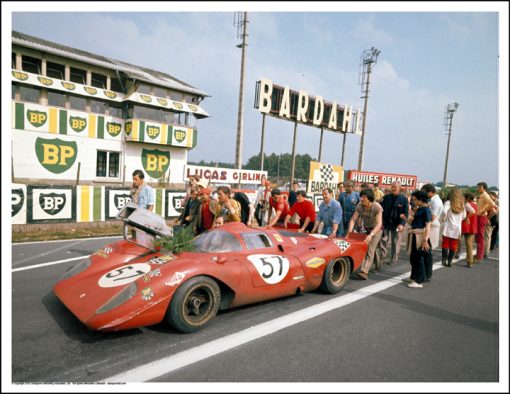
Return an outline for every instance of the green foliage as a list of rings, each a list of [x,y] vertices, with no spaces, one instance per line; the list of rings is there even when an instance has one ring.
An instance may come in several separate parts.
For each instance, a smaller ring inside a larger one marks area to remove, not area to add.
[[[166,236],[159,238],[155,241],[155,246],[165,250],[171,253],[176,254],[183,252],[191,252],[195,250],[195,245],[193,242],[195,235],[192,230],[190,226],[186,227],[182,227],[179,231],[175,231],[173,236]]]
[[[278,155],[274,153],[270,155],[264,155],[264,170],[268,172],[268,177],[282,179],[289,178],[291,174],[292,160],[292,154],[284,154]],[[316,160],[308,154],[301,155],[297,154],[295,158],[295,168],[294,179],[300,179],[307,180],[309,176],[310,161]],[[243,167],[245,169],[256,170],[260,170],[260,155],[256,155],[249,158],[247,162]]]

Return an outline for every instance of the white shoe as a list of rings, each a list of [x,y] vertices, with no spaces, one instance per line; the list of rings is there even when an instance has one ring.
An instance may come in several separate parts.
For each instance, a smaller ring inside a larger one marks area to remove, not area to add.
[[[406,283],[411,283],[415,281],[410,278],[403,278],[402,281]]]
[[[412,288],[423,288],[423,285],[421,284],[419,284],[415,282],[412,282],[408,284],[407,287]]]

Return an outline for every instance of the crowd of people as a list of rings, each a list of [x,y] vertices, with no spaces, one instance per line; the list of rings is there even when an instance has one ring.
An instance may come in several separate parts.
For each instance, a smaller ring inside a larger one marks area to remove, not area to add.
[[[322,190],[322,201],[316,214],[314,203],[307,198],[306,190],[299,190],[298,181],[293,183],[287,199],[278,188],[271,189],[270,183],[263,175],[258,190],[255,204],[251,203],[246,194],[239,191],[234,193],[226,186],[217,187],[215,191],[205,181],[194,175],[189,180],[181,214],[171,224],[179,228],[190,227],[195,235],[230,222],[242,222],[248,226],[293,228],[300,232],[319,233],[330,238],[346,237],[353,232],[366,234],[365,241],[368,245],[366,256],[357,275],[359,279],[367,280],[370,273],[380,270],[383,264],[396,264],[399,258],[403,233],[407,233],[407,246],[411,267],[411,276],[404,279],[409,288],[420,288],[432,278],[433,251],[441,245],[442,265],[451,267],[454,259],[459,257],[463,237],[466,251],[466,266],[471,267],[486,258],[490,251],[498,246],[498,219],[499,203],[497,193],[489,191],[485,182],[478,182],[476,194],[451,187],[444,201],[437,194],[435,185],[426,184],[411,193],[410,199],[404,194],[400,182],[392,182],[391,187],[382,191],[377,184],[360,184],[359,192],[352,181],[339,182],[336,195],[329,187]],[[136,203],[152,211],[154,201],[152,189],[144,183],[144,171],[136,170],[133,174],[132,200]],[[476,255],[473,249],[476,243]]]

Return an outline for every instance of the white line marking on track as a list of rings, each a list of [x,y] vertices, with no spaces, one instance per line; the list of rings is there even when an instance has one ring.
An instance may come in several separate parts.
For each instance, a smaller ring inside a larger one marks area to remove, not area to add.
[[[497,260],[499,260],[499,258],[493,257],[488,257],[488,259]]]
[[[67,259],[51,262],[45,263],[19,268],[14,269],[12,270],[13,274],[15,272],[27,270],[42,267],[47,266],[64,263],[76,260],[83,259],[90,257],[90,255],[85,255],[87,256],[83,256],[72,258]]]
[[[122,238],[122,236],[106,236],[104,237],[93,237],[89,238],[85,237],[84,238],[64,239],[55,240],[39,241],[18,242],[14,242],[13,241],[12,246],[24,245],[28,244],[47,243],[61,242],[68,241],[84,241],[101,239],[118,238]]]
[[[398,284],[402,284],[402,279],[409,277],[410,271],[403,274],[360,289],[354,292],[336,297],[332,299],[306,308],[272,320],[226,336],[207,343],[121,373],[105,379],[104,382],[145,382],[216,355],[227,351],[273,333],[341,307],[348,305]],[[433,270],[442,268],[441,262],[435,262]]]

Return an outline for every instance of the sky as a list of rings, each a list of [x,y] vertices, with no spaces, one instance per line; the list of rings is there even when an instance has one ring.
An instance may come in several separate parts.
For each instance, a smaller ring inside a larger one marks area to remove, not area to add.
[[[34,13],[25,7],[12,11],[12,29],[54,42],[167,73],[209,94],[201,105],[212,116],[198,121],[198,146],[189,152],[188,161],[210,161],[235,162],[241,55],[234,19],[234,11],[248,10],[248,33],[245,70],[242,163],[260,152],[262,115],[254,106],[256,81],[265,78],[282,85],[362,110],[363,102],[359,79],[361,54],[373,46],[381,51],[371,74],[362,170],[369,171],[416,175],[419,183],[443,181],[448,136],[444,121],[446,105],[456,102],[460,105],[453,118],[447,177],[449,183],[473,185],[480,181],[499,187],[500,137],[500,77],[499,48],[506,48],[500,41],[500,23],[497,8],[479,5],[464,9],[452,2],[448,12],[426,7],[422,12],[408,12],[404,8],[381,7],[376,4],[345,11],[336,3],[319,3],[313,7],[308,3],[295,3],[297,12],[282,12],[280,2],[265,8],[245,4],[188,6],[175,13],[176,3],[150,3],[142,9],[138,3],[126,3],[126,12],[107,12],[118,8],[94,2],[83,8],[93,12],[52,10],[52,6],[39,6]],[[264,152],[268,155],[292,153],[294,123],[266,116]],[[320,129],[299,124],[297,134],[296,153],[319,157]],[[321,162],[340,165],[343,135],[325,130]],[[349,134],[346,139],[344,169],[357,169],[361,136]],[[391,12],[370,11],[375,6]],[[212,11],[194,12],[188,11],[208,8]]]

